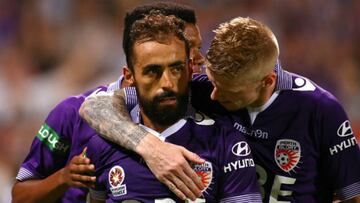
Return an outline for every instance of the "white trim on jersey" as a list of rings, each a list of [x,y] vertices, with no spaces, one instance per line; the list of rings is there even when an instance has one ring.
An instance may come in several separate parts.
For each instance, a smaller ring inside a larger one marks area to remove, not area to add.
[[[29,170],[23,167],[22,166],[19,170],[19,171],[16,177],[16,180],[23,181],[33,179],[39,179],[39,177],[34,174]]]
[[[350,199],[354,197],[355,197],[360,194],[360,182],[355,182],[357,183],[354,183],[338,190],[336,191],[336,195],[338,198],[338,199],[342,201]]]
[[[121,75],[118,80],[114,82],[109,84],[107,90],[107,92],[112,92],[121,88],[121,84],[124,78],[124,77],[125,76]]]
[[[180,120],[166,129],[161,133],[158,132],[148,127],[141,124],[139,124],[141,127],[150,133],[156,136],[161,140],[164,141],[165,139],[173,134],[179,130],[185,125],[187,121],[184,119],[180,119]]]
[[[236,196],[225,198],[220,200],[220,203],[239,203],[258,202],[262,202],[262,199],[260,194],[247,194],[243,195]]]
[[[182,128],[186,123],[187,122],[186,119],[181,119],[166,129],[161,133],[158,132],[153,129],[150,128],[141,124],[141,118],[140,109],[139,105],[137,105],[131,110],[130,115],[131,117],[133,122],[138,124],[144,129],[150,133],[157,136],[160,140],[164,141],[167,137],[173,134]],[[194,118],[195,116],[195,111],[193,107],[189,104],[187,110],[187,114],[186,112],[185,118]]]

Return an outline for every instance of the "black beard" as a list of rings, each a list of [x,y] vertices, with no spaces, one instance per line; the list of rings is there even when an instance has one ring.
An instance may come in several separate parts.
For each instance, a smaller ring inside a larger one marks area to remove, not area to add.
[[[171,91],[166,91],[159,95],[158,95],[151,100],[147,100],[140,95],[140,91],[136,87],[139,103],[144,113],[148,116],[151,121],[161,126],[169,126],[173,124],[185,116],[187,109],[189,98],[189,93],[187,92],[183,94],[177,94]],[[169,106],[161,107],[159,104],[160,100],[167,97],[175,97],[177,101],[177,105],[174,107]]]

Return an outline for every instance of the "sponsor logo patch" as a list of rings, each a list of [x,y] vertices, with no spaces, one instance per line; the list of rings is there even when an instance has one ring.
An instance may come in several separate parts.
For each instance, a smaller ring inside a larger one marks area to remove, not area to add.
[[[212,164],[210,162],[206,161],[202,164],[199,164],[191,163],[191,166],[194,170],[198,176],[201,180],[205,187],[203,191],[203,192],[209,187],[212,182],[213,172]]]
[[[244,141],[243,141],[236,143],[232,148],[232,153],[237,156],[246,156],[250,154],[251,152],[249,145]]]
[[[113,166],[109,172],[108,177],[111,192],[114,197],[121,196],[127,194],[126,184],[122,184],[125,178],[125,173],[122,167],[120,166]]]
[[[283,171],[288,172],[289,172],[295,168],[299,162],[301,155],[301,148],[299,142],[289,139],[282,139],[277,141],[274,154],[275,160],[277,164]]]
[[[352,128],[351,127],[350,122],[351,121],[347,120],[343,122],[339,127],[337,131],[337,135],[341,137],[346,137],[353,134]]]
[[[305,78],[304,78],[299,77],[294,80],[294,85],[293,90],[298,91],[314,91],[316,88],[309,79]]]
[[[234,122],[233,127],[240,132],[244,133],[247,136],[249,136],[260,139],[268,139],[269,137],[269,133],[261,130],[262,129],[250,129],[244,126],[240,123],[236,122]]]
[[[36,137],[52,151],[56,153],[58,153],[64,155],[68,153],[70,148],[70,145],[68,141],[64,139],[60,138],[60,137],[55,130],[54,130],[46,124],[44,123],[41,127]]]
[[[215,121],[204,114],[200,112],[196,112],[195,117],[195,122],[199,125],[203,125],[207,126],[212,125],[216,122]]]

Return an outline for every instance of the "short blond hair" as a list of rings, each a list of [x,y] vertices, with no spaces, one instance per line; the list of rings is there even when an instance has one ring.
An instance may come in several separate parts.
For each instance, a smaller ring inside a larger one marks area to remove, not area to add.
[[[271,30],[261,22],[248,18],[237,17],[228,22],[221,24],[218,29],[214,30],[215,36],[207,53],[206,57],[209,70],[216,74],[224,75],[230,78],[234,78],[240,74],[242,74],[252,79],[256,79],[258,77],[263,77],[273,69],[280,52],[279,51],[278,44],[275,36]],[[273,67],[261,67],[256,70],[252,67],[258,67],[264,62],[268,66],[274,66]]]

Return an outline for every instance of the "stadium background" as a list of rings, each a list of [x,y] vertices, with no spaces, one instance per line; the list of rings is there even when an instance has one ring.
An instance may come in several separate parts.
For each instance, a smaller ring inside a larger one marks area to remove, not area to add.
[[[47,114],[60,100],[70,95],[75,95],[97,86],[116,80],[125,62],[121,46],[124,11],[151,1],[140,0],[118,1],[88,0],[17,0],[0,0],[0,202],[10,202],[10,189],[18,168],[28,151],[32,140]],[[359,138],[360,132],[360,27],[358,21],[360,17],[360,1],[352,0],[304,0],[300,1],[272,0],[257,1],[251,0],[186,0],[181,2],[195,7],[203,40],[203,53],[205,53],[213,36],[212,32],[220,23],[237,16],[250,16],[267,24],[277,35],[281,51],[280,58],[285,69],[307,76],[320,85],[329,90],[341,101],[349,115],[354,130]]]

